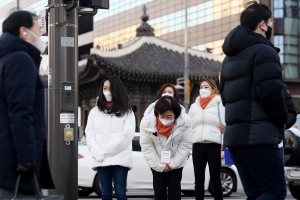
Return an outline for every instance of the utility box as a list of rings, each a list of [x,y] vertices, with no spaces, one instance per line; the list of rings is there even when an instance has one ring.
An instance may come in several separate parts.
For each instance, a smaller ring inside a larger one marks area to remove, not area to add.
[[[75,105],[74,104],[75,100],[74,99],[75,97],[75,93],[74,82],[62,82],[61,85],[61,111],[68,112],[74,112]]]
[[[90,8],[105,9],[109,9],[109,0],[79,0],[79,7],[84,8]]]

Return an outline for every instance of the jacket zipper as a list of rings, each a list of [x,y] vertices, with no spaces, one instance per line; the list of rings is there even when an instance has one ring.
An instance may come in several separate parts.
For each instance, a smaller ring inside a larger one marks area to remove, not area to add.
[[[202,142],[202,137],[203,133],[202,135],[203,131],[204,125],[203,117],[202,118],[202,129],[200,133],[200,141],[198,142]],[[204,116],[204,109],[202,109],[203,111],[203,115],[202,116]]]
[[[111,133],[111,130],[112,118],[113,117],[111,113],[110,126],[109,133]]]

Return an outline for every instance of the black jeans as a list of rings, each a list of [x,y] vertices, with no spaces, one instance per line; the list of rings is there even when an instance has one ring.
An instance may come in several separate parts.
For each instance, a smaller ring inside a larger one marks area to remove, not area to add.
[[[286,195],[286,185],[284,171],[284,167],[282,151],[279,149],[278,145],[252,145],[254,146],[249,146],[234,148],[229,148],[230,154],[238,170],[240,178],[244,188],[248,200],[281,200],[285,199]]]
[[[183,168],[178,168],[180,169],[174,169],[168,172],[158,172],[151,169],[153,176],[153,186],[155,194],[155,200],[168,200],[166,199],[175,200],[180,200],[181,198],[181,186],[182,172]],[[168,188],[168,199],[167,197],[167,193],[166,189]]]
[[[194,169],[195,179],[195,196],[197,200],[203,200],[204,198],[204,193],[205,173],[205,169],[208,162],[210,174],[210,179],[212,184],[212,188],[214,193],[214,199],[217,200],[222,200],[223,198],[223,192],[220,178],[221,162],[221,145],[216,143],[194,143],[193,146],[193,151],[192,153]]]

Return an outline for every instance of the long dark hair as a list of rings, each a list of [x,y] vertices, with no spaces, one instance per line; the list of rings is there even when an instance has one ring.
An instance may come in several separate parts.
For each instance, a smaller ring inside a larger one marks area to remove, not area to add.
[[[100,111],[103,111],[109,114],[113,113],[119,116],[123,116],[126,113],[132,111],[132,108],[129,99],[128,95],[121,81],[118,77],[114,76],[107,76],[102,80],[98,97],[97,106]],[[105,81],[107,81],[107,79],[110,83],[110,90],[112,94],[112,98],[113,104],[112,108],[107,111],[106,108],[106,99],[103,93],[103,86]]]
[[[174,92],[174,96],[173,97],[178,103],[182,104],[181,100],[180,99],[180,95],[178,91],[174,86],[173,84],[169,83],[162,85],[158,92],[157,92],[156,96],[154,100],[154,102],[162,97],[163,91],[164,93],[165,88],[170,87],[172,88]]]

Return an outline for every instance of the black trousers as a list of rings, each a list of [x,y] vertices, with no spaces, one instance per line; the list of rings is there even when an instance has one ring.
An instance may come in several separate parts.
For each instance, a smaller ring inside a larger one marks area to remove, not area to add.
[[[203,200],[204,198],[204,193],[205,173],[205,169],[208,162],[210,174],[210,179],[212,184],[214,195],[214,199],[217,200],[222,200],[223,198],[223,192],[220,178],[221,162],[221,145],[216,143],[194,143],[193,146],[193,153],[192,151],[195,179],[195,194],[196,200]]]
[[[180,169],[175,169],[168,172],[158,172],[152,169],[151,169],[153,176],[153,185],[155,196],[155,200],[168,200],[166,199],[175,200],[180,200],[181,198],[181,186],[182,172],[183,168],[178,168]],[[167,196],[167,187],[168,189],[168,199]]]
[[[229,148],[230,154],[238,170],[240,178],[244,188],[248,200],[281,200],[285,199],[286,195],[286,185],[284,171],[283,155],[281,150],[279,149],[278,145],[253,145],[249,146],[234,148]]]

